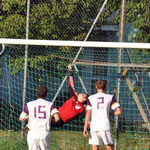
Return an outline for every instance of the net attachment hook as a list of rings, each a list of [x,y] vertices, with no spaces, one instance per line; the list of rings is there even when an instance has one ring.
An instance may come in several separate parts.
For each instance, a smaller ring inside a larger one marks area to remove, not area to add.
[[[3,43],[2,45],[2,52],[1,50],[0,55],[2,55],[2,53],[3,53],[5,49],[5,45]]]

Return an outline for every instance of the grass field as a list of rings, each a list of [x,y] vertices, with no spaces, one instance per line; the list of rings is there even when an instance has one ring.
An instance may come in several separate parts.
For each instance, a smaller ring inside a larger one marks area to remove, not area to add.
[[[0,130],[0,150],[27,150],[27,146],[26,139],[23,139],[22,141],[21,136],[21,132],[14,132],[7,130],[9,131]]]
[[[88,138],[84,138],[82,134],[82,132],[72,131],[52,131],[52,135],[50,147],[50,150],[91,150],[91,146],[88,143]],[[118,150],[150,150],[150,136],[147,134],[143,135],[127,133],[120,133],[119,135],[118,146],[119,144]],[[8,131],[0,130],[0,150],[27,150],[26,136],[22,141],[21,137],[21,133],[19,132],[12,132]]]

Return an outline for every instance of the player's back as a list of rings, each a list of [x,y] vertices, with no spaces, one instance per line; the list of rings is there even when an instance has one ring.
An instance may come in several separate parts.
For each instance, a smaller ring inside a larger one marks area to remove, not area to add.
[[[42,130],[49,131],[50,129],[50,116],[51,108],[53,103],[50,102],[43,99],[37,99],[37,100],[29,102],[28,104],[27,102],[27,105],[29,113],[29,121],[28,126],[30,130]]]
[[[104,130],[108,130],[110,129],[109,116],[109,112],[110,106],[112,99],[113,96],[109,94],[101,93],[97,93],[95,94],[90,96],[89,99],[90,102],[92,107],[92,111],[91,126],[91,130],[93,131]]]

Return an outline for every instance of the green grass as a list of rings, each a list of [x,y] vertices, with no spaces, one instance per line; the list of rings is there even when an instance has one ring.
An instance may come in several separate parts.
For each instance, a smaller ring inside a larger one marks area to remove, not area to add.
[[[72,131],[54,131],[56,132],[52,132],[52,136],[50,148],[52,150],[57,150],[55,149],[60,150],[87,150],[91,148],[91,147],[88,143],[88,138],[84,138],[82,132]]]
[[[50,147],[50,150],[91,150],[91,145],[88,144],[88,138],[84,138],[82,132],[72,131],[52,131]],[[118,146],[118,150],[150,150],[150,138],[149,134],[144,133],[142,134],[128,133],[124,132],[119,134]],[[0,130],[0,150],[27,150],[28,148],[27,149],[26,137],[24,137],[23,141],[21,138],[21,132],[16,132]]]
[[[144,133],[140,134],[134,133],[120,133],[119,135],[119,139],[118,142],[119,148],[117,149],[122,150],[150,150],[150,135],[147,133],[148,134]]]
[[[0,130],[0,150],[27,150],[26,136],[22,141],[21,136],[21,132],[15,132],[4,130]]]

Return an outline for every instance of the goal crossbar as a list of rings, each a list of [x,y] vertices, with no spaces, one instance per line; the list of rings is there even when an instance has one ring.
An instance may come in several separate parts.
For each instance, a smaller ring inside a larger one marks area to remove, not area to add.
[[[140,49],[138,48],[145,49],[150,49],[150,43],[142,43],[120,42],[104,42],[88,41],[65,41],[61,40],[63,41],[55,40],[42,40],[26,39],[14,39],[0,38],[0,44],[4,44],[5,45],[9,44],[18,45],[32,45],[49,46],[60,46],[77,47],[94,47],[111,48],[127,48]]]

